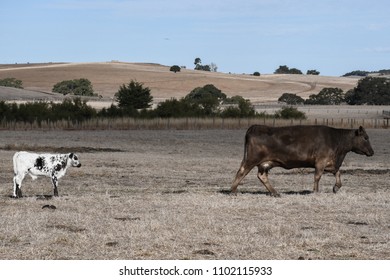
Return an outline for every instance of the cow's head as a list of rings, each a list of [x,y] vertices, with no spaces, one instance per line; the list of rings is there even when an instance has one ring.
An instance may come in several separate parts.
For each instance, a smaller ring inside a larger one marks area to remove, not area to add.
[[[79,167],[77,168],[81,167],[81,163],[80,163],[77,155],[73,153],[71,153],[69,154],[69,158],[71,165],[71,166],[75,167]]]
[[[355,132],[354,138],[353,141],[353,146],[352,151],[358,154],[360,154],[368,156],[373,156],[374,152],[369,141],[369,138],[365,130],[361,125]]]

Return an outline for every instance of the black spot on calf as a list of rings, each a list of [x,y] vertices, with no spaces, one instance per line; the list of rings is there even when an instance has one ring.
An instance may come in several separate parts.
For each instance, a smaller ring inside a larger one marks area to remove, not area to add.
[[[43,157],[38,157],[36,160],[36,161],[34,165],[34,168],[35,166],[38,170],[42,170],[45,165],[45,161]]]
[[[63,168],[63,165],[59,164],[57,164],[54,168],[54,170],[58,172],[59,171]]]

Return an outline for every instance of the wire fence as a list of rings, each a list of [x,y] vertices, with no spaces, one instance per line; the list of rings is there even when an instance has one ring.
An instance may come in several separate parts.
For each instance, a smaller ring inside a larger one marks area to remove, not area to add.
[[[335,118],[318,118],[302,120],[296,119],[256,118],[163,118],[143,119],[126,117],[124,118],[97,118],[80,121],[65,120],[55,121],[36,121],[32,122],[10,121],[4,120],[0,121],[0,130],[139,130],[143,129],[148,130],[162,130],[166,129],[179,130],[221,129],[245,129],[252,125],[257,124],[272,126],[307,125],[325,125],[340,128],[356,128],[360,126],[367,128],[374,128],[389,129],[389,118],[364,119]]]

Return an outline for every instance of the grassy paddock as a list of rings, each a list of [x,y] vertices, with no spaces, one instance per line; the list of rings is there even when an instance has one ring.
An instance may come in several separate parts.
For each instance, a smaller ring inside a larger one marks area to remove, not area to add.
[[[320,181],[320,193],[313,195],[313,169],[285,170],[277,167],[270,172],[270,181],[281,194],[280,198],[270,197],[257,178],[255,169],[247,176],[239,187],[237,196],[229,196],[229,188],[242,159],[245,129],[218,129],[168,130],[34,130],[1,131],[2,141],[0,148],[0,207],[1,211],[0,244],[0,259],[376,259],[389,259],[389,208],[390,196],[389,183],[390,165],[388,159],[390,129],[367,129],[375,154],[372,158],[352,153],[348,154],[342,167],[343,186],[337,194],[333,194],[334,175],[325,174]],[[12,156],[17,149],[28,149],[40,151],[78,152],[82,168],[69,168],[67,174],[59,182],[59,197],[54,198],[49,177],[32,181],[28,176],[23,182],[23,199],[12,199]]]
[[[0,130],[137,130],[141,129],[154,130],[172,129],[185,130],[214,129],[241,129],[246,128],[253,124],[262,124],[272,126],[299,125],[327,125],[342,128],[352,128],[360,126],[367,128],[389,128],[389,119],[361,119],[355,118],[351,119],[347,118],[319,118],[303,120],[289,119],[290,120],[267,118],[180,118],[168,118],[164,119],[160,118],[149,119],[127,118],[95,118],[90,120],[80,121],[69,121],[71,120],[32,122],[8,122],[4,120],[0,122]]]

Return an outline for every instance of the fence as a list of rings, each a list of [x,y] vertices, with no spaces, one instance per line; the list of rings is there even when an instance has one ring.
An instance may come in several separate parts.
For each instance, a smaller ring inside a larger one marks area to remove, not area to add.
[[[59,121],[25,122],[8,122],[5,120],[0,121],[0,130],[139,130],[143,129],[156,130],[168,129],[187,130],[212,129],[245,129],[254,124],[260,124],[272,126],[301,125],[326,125],[341,128],[355,128],[361,126],[368,128],[389,128],[389,118],[377,119],[339,119],[319,118],[303,120],[288,120],[268,118],[247,118],[241,119],[211,118],[182,118],[174,119],[170,118],[164,119],[160,118],[148,119],[124,118],[117,118],[113,119],[105,118],[97,118],[88,120],[80,121],[63,120]]]

